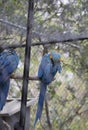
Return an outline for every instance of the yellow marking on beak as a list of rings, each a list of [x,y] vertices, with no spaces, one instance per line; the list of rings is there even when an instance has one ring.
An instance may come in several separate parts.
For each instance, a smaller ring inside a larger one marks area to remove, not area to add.
[[[64,59],[60,58],[60,62],[63,62],[63,60]]]

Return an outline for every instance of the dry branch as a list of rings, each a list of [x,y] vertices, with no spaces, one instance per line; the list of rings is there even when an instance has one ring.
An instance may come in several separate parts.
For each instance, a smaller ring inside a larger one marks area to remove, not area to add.
[[[26,30],[26,27],[21,26],[10,22],[3,19],[0,19],[0,22],[3,24],[7,24],[5,25],[12,26],[14,28],[16,28],[22,30],[26,32],[27,28]],[[40,34],[37,32],[33,31],[33,35],[36,37],[40,38]]]

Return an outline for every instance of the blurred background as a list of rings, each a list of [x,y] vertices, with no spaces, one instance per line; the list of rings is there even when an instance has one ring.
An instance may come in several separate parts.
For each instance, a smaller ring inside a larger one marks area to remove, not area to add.
[[[88,0],[47,0],[35,0],[34,9],[33,31],[32,44],[35,43],[43,42],[47,43],[43,45],[32,46],[31,49],[30,73],[30,76],[35,77],[37,76],[38,67],[43,55],[48,52],[52,52],[52,51],[60,53],[63,59],[62,68],[62,74],[57,73],[55,79],[48,87],[46,97],[48,106],[49,116],[52,128],[55,130],[88,130],[88,39]],[[20,45],[25,44],[26,40],[26,28],[27,16],[28,0],[0,0],[0,46],[15,45]],[[10,88],[8,98],[20,98],[21,96],[22,85],[22,81],[17,79],[11,79]],[[28,87],[28,98],[34,98],[38,96],[39,92],[39,81],[30,80]],[[15,48],[20,58],[19,66],[14,75],[23,75],[24,61],[24,47],[20,48]],[[41,120],[37,125],[38,130],[52,130],[47,122],[46,106],[44,106],[43,112]],[[36,102],[31,108],[31,121],[30,125],[32,130],[35,117],[37,106]]]

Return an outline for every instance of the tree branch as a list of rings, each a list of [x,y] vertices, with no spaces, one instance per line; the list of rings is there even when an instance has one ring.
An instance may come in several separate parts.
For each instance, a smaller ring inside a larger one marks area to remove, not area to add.
[[[21,29],[25,31],[26,31],[26,27],[23,27],[19,25],[12,23],[8,21],[3,20],[5,19],[0,19],[0,22],[7,25],[11,26],[15,28]]]
[[[0,40],[3,40],[1,41],[5,40],[14,39],[11,37],[0,37]]]
[[[6,24],[6,25],[14,27],[12,28],[17,28],[26,32],[26,27],[21,26],[10,22],[8,21],[3,20],[5,19],[0,19],[0,21],[2,24]],[[40,34],[37,32],[33,31],[33,35],[36,37],[40,38]]]
[[[87,88],[86,92],[83,97],[80,101],[80,106],[78,106],[78,107],[74,109],[74,114],[70,115],[71,112],[70,111],[68,117],[66,117],[66,118],[60,125],[60,129],[62,129],[67,123],[71,123],[77,115],[80,116],[83,112],[87,112],[88,109],[87,109],[83,111],[81,111],[82,108],[85,104],[85,98],[86,98],[88,94],[88,90]]]
[[[53,130],[52,125],[50,121],[49,111],[47,99],[45,97],[45,107],[47,119],[47,122],[50,130]]]
[[[55,43],[60,44],[58,43],[69,45],[75,48],[80,49],[80,47],[78,45],[70,43],[68,42],[83,40],[88,40],[88,33],[77,34],[67,33],[63,34],[65,33],[61,33],[61,34],[57,32],[52,33],[54,34],[50,34],[48,35],[49,34],[44,34],[44,35],[38,32],[33,31],[33,34],[34,36],[39,38],[39,40],[41,36],[42,36],[48,39],[47,37],[48,36],[50,39],[46,41],[36,42],[37,43],[32,43],[31,46],[36,46],[50,44],[57,44]],[[0,19],[0,22],[4,24],[6,24],[13,27],[24,30],[26,33],[26,27],[23,27],[19,25],[11,23],[11,22],[6,21],[2,19]],[[25,44],[20,45],[16,44],[14,45],[10,45],[2,47],[5,49],[12,48],[16,49],[15,48],[25,47]]]

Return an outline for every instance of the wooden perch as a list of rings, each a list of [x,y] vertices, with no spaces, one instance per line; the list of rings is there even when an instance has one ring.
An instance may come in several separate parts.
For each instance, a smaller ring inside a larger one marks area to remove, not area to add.
[[[10,78],[12,79],[16,79],[23,80],[23,77],[22,76],[17,74],[18,75],[12,74]],[[29,76],[28,79],[29,80],[33,80],[38,81],[41,80],[37,77],[39,76],[31,77],[33,76]],[[63,59],[62,63],[66,66],[70,66],[69,67],[73,68],[73,66],[69,64],[67,64]],[[53,82],[55,79],[54,77]]]
[[[12,80],[13,79],[16,79],[23,80],[23,77],[19,75],[11,75]],[[28,79],[29,80],[34,80],[38,81],[40,79],[36,76],[37,77],[33,77],[29,76]]]

